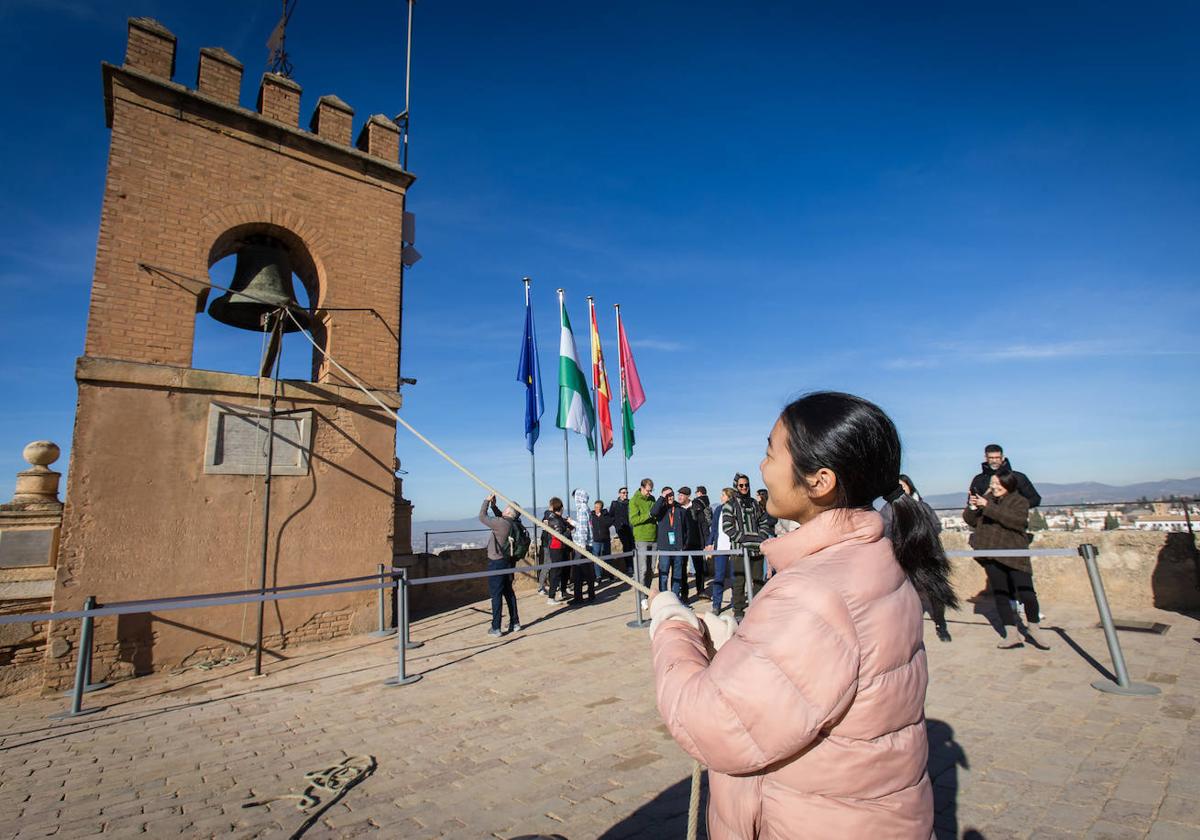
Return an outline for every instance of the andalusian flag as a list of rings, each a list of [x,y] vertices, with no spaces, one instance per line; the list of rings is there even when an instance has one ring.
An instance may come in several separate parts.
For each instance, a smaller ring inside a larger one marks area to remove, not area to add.
[[[632,457],[635,440],[633,418],[633,413],[645,403],[645,396],[628,341],[618,310],[619,363],[623,386],[623,400],[622,408],[623,416],[624,446],[626,458]]]
[[[594,422],[594,412],[585,379],[579,364],[574,337],[564,303],[563,292],[559,291],[561,333],[560,338],[559,383],[559,403],[556,424],[558,428],[575,431],[584,436],[588,443],[589,451],[594,451],[592,432]]]
[[[609,403],[611,394],[607,378],[596,318],[594,304],[589,297],[591,341],[592,380],[596,398],[596,405],[599,425],[601,453],[606,454],[613,445],[613,429]]]

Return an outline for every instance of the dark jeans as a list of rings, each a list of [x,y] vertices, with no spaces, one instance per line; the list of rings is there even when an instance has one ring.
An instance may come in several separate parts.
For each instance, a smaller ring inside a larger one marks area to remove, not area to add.
[[[549,581],[548,596],[553,597],[561,591],[562,598],[567,596],[571,567],[557,567],[549,569]],[[549,562],[554,563],[564,562],[570,559],[571,549],[565,547],[557,549],[549,547],[547,551]]]
[[[686,575],[686,565],[687,557],[682,555],[658,556],[658,585],[659,591],[667,591],[668,573],[672,579],[670,583],[671,591],[682,601],[686,601],[688,594]]]
[[[610,553],[610,541],[591,541],[590,548],[593,554],[599,557],[604,557]],[[599,581],[606,572],[599,564],[593,564],[594,570],[594,578]]]
[[[742,561],[740,555],[734,556],[721,554],[713,556],[714,570],[712,580],[712,612],[717,613],[721,612],[721,605],[727,582],[730,583],[730,565],[732,560]]]
[[[519,623],[516,598],[513,586],[513,575],[495,575],[488,577],[489,592],[491,597],[492,629],[498,630],[501,628],[502,600],[507,603],[510,627]],[[487,570],[492,571],[502,569],[512,569],[515,564],[512,560],[499,559],[489,560]]]
[[[733,579],[732,606],[736,617],[742,616],[747,608],[748,604],[748,597],[745,574],[745,562],[741,554],[729,556],[729,561],[732,567]],[[763,587],[764,561],[762,555],[756,552],[751,552],[749,560],[753,587],[755,594]]]
[[[1026,620],[1031,623],[1037,623],[1040,619],[1040,609],[1031,573],[1012,568],[992,558],[983,558],[989,587],[992,593],[1002,624],[1006,626],[1016,626],[1016,617],[1011,602],[1015,599],[1020,601],[1024,605]]]

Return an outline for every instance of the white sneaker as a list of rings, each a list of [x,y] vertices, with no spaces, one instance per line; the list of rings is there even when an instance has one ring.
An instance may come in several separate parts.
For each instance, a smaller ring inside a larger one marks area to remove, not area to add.
[[[547,599],[547,605],[556,606],[559,604],[559,601],[552,597]]]

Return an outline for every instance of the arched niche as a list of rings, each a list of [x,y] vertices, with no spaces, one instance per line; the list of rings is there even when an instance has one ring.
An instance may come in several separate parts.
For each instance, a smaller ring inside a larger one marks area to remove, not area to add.
[[[238,250],[253,238],[267,236],[281,243],[288,253],[295,295],[300,306],[315,310],[319,308],[326,289],[323,269],[319,259],[301,236],[288,228],[268,222],[246,222],[227,228],[214,239],[207,255],[207,265],[211,283],[227,288],[232,281]],[[209,301],[225,293],[221,288],[205,289],[198,297],[192,360],[193,367],[256,375],[261,361],[262,336],[215,321],[207,312]],[[283,336],[281,378],[320,381],[325,377],[327,367],[323,355],[312,347],[303,335],[295,333]],[[315,313],[311,324],[312,337],[323,350],[327,347],[328,337],[325,318]]]

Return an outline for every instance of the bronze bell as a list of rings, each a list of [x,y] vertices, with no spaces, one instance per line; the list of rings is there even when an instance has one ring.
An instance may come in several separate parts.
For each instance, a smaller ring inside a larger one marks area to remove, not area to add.
[[[207,311],[216,320],[234,327],[259,332],[272,328],[269,315],[282,307],[290,308],[301,325],[308,326],[308,314],[301,308],[295,297],[290,260],[287,250],[280,241],[270,236],[261,235],[249,237],[237,252],[235,272],[228,291],[213,300]],[[291,318],[284,317],[280,326],[282,332],[289,333],[299,329]]]

